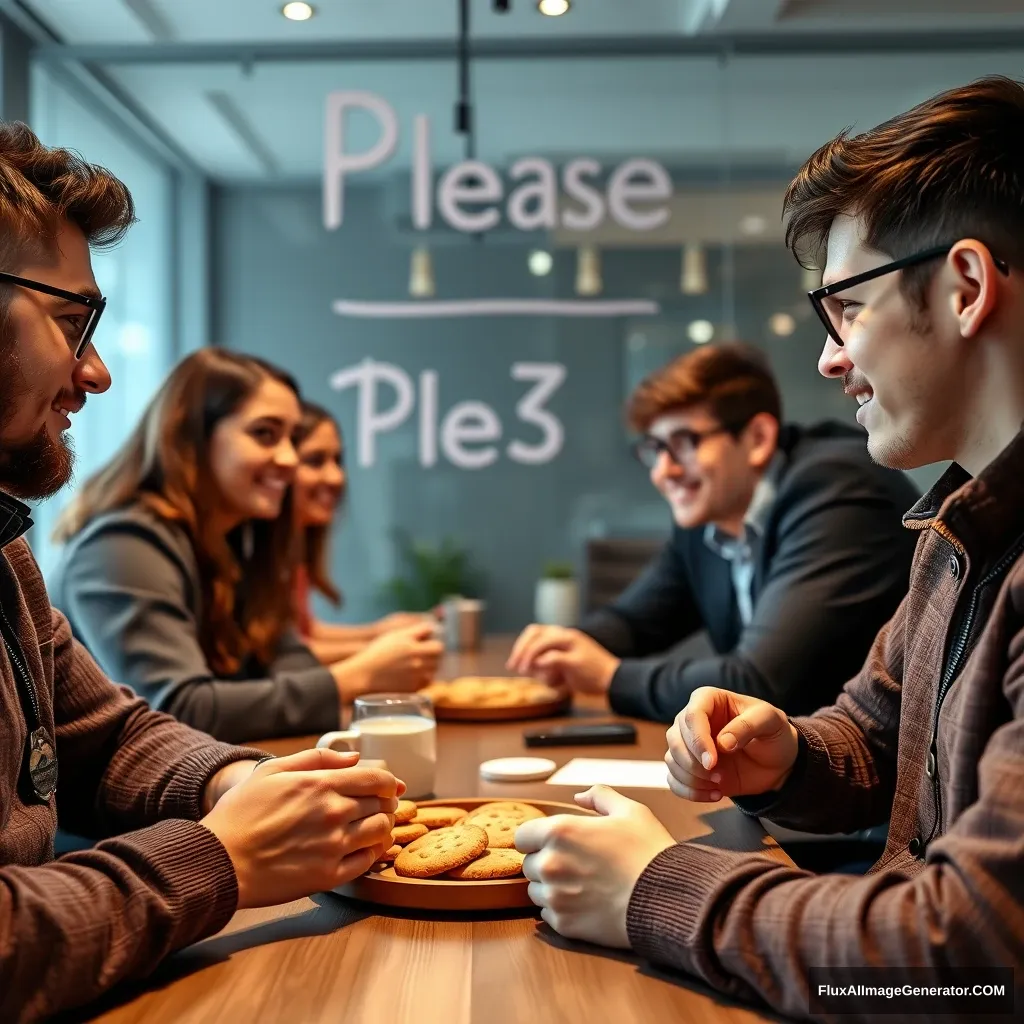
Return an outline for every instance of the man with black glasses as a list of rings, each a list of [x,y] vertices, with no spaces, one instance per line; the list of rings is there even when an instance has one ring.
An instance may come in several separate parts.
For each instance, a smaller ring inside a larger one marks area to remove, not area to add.
[[[901,528],[900,517],[918,495],[904,475],[875,466],[864,452],[863,432],[831,422],[808,428],[783,424],[779,391],[768,364],[756,350],[740,345],[705,346],[667,365],[639,385],[626,409],[631,427],[642,435],[635,450],[671,509],[675,530],[659,556],[616,602],[590,616],[579,631],[533,624],[517,640],[508,665],[517,672],[544,676],[583,692],[606,693],[613,709],[622,714],[670,722],[699,686],[718,686],[766,699],[793,713],[808,713],[833,700],[841,687],[861,666],[872,639],[906,592],[914,538]],[[697,658],[669,650],[702,628],[706,629],[717,655]]]
[[[714,804],[725,796],[785,827],[846,832],[890,814],[886,851],[866,875],[814,874],[758,856],[674,842],[648,809],[602,786],[577,799],[602,818],[550,817],[521,826],[516,836],[533,896],[547,921],[562,934],[634,950],[660,966],[696,975],[725,993],[766,1002],[789,1017],[870,1022],[887,1013],[947,1020],[1020,1020],[1024,996],[1024,323],[1024,85],[995,76],[935,97],[859,136],[842,133],[809,158],[787,191],[788,239],[793,250],[824,266],[823,286],[809,295],[827,333],[818,369],[857,400],[871,455],[886,466],[908,468],[948,459],[954,464],[903,519],[918,539],[907,596],[835,703],[808,717],[791,717],[772,703],[715,686],[698,689],[668,732],[670,785],[682,798]]]
[[[357,756],[313,749],[275,760],[258,750],[222,744],[153,710],[128,690],[111,682],[72,635],[66,618],[52,608],[24,535],[31,525],[30,509],[18,499],[47,497],[68,482],[73,464],[66,432],[87,398],[110,388],[110,376],[92,341],[104,305],[93,276],[89,247],[119,241],[134,220],[133,202],[123,183],[68,151],[44,147],[25,125],[0,123],[0,589],[0,1021],[32,1022],[91,1000],[120,980],[146,975],[169,953],[220,930],[237,908],[281,903],[346,882],[367,870],[390,844],[394,811],[404,786],[387,772],[357,767]],[[57,824],[99,841],[94,848],[54,858]]]

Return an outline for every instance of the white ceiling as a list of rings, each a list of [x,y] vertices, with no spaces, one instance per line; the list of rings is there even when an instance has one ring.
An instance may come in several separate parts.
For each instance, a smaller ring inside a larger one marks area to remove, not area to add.
[[[534,0],[512,0],[510,13],[494,13],[491,0],[471,0],[472,31],[478,37],[658,35],[664,33],[854,30],[882,31],[906,28],[977,28],[1020,27],[1023,19],[1020,0],[830,0],[576,0],[569,14],[558,19],[538,15]],[[457,0],[318,0],[316,18],[304,23],[290,22],[280,14],[281,3],[270,0],[27,0],[27,4],[70,42],[145,43],[160,39],[195,42],[343,40],[445,38],[457,33]]]
[[[787,165],[800,161],[815,144],[849,124],[870,125],[935,91],[993,71],[1020,75],[1024,52],[792,56],[741,56],[724,67],[714,56],[481,60],[472,67],[479,155],[497,165],[528,153],[557,158],[588,154],[608,164],[631,155],[648,155],[679,165],[718,159],[727,150],[737,162]],[[317,179],[321,171],[323,100],[332,89],[362,89],[382,95],[399,114],[400,145],[387,173],[407,167],[414,114],[431,115],[435,168],[462,158],[464,141],[451,130],[457,77],[454,61],[304,61],[254,63],[113,63],[103,68],[182,150],[218,181]],[[733,0],[577,0],[568,16],[551,20],[538,14],[533,0],[513,0],[511,14],[493,13],[490,0],[472,0],[472,30],[476,39],[543,38],[699,37],[710,34],[879,33],[913,30],[1024,30],[1024,4],[1016,0]],[[156,45],[450,40],[457,32],[457,0],[320,0],[316,18],[297,24],[282,18],[278,0],[21,0],[68,44]],[[376,131],[367,117],[351,124],[353,149],[371,145]]]

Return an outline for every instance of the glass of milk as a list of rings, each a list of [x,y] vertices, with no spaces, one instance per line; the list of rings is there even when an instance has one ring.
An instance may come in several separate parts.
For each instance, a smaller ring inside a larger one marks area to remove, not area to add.
[[[339,750],[359,751],[362,760],[383,760],[393,775],[406,783],[408,799],[419,799],[431,795],[434,789],[437,754],[436,722],[431,701],[414,693],[382,693],[357,697],[354,702],[351,727],[347,730],[328,733],[321,737],[318,746]]]

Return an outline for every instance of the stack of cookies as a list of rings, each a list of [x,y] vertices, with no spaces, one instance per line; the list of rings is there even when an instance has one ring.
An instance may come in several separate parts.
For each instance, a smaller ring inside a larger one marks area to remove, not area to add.
[[[426,696],[439,708],[452,708],[473,709],[523,707],[557,701],[563,696],[560,691],[532,678],[506,677],[470,677],[466,676],[449,682],[437,681],[419,691],[421,696]]]
[[[521,876],[524,857],[513,848],[516,828],[526,820],[545,816],[543,812],[529,804],[513,801],[499,801],[482,805],[471,811],[452,806],[417,807],[414,802],[402,800],[396,813],[391,847],[374,870],[383,870],[393,863],[395,874],[408,878],[483,881]]]

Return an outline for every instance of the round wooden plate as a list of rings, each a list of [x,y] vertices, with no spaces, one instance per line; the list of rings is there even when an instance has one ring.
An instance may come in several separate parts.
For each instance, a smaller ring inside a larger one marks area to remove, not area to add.
[[[509,721],[553,717],[566,713],[571,707],[572,699],[570,691],[566,691],[556,699],[534,704],[490,707],[448,706],[434,705],[435,718],[440,721],[484,722]]]
[[[405,909],[455,912],[466,911],[487,911],[533,907],[528,895],[528,880],[523,876],[489,881],[459,881],[444,879],[417,879],[399,876],[390,865],[382,871],[372,871],[335,890],[338,894],[365,902]],[[419,807],[454,806],[470,811],[485,804],[520,799],[515,797],[424,800],[416,802]],[[582,815],[594,814],[573,804],[529,799],[521,799],[548,815],[568,813]]]

